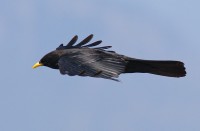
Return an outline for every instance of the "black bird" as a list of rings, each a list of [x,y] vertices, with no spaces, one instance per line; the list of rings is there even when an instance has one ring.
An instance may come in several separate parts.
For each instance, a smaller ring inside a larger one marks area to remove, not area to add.
[[[94,47],[98,45],[102,42],[101,40],[94,42],[90,44],[86,44],[93,38],[92,34],[86,38],[79,43],[74,45],[78,39],[77,35],[73,37],[69,43],[65,46],[62,44],[53,51],[45,55],[39,62],[35,64],[32,68],[35,68],[39,66],[46,66],[55,69],[59,69],[61,74],[67,74],[70,76],[76,76],[74,75],[83,76],[88,76],[92,77],[109,79],[118,81],[117,77],[123,73],[149,73],[163,76],[174,77],[182,77],[186,75],[185,67],[183,62],[177,61],[165,60],[167,61],[155,60],[145,60],[133,58],[118,54],[113,51],[106,50],[112,46]]]

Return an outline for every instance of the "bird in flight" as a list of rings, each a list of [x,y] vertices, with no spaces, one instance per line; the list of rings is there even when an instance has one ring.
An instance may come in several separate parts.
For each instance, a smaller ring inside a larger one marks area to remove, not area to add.
[[[40,61],[35,64],[32,68],[35,68],[41,66],[45,66],[54,69],[59,69],[60,73],[64,75],[66,74],[70,76],[75,76],[75,75],[109,79],[113,80],[118,81],[118,75],[125,73],[147,73],[164,76],[173,77],[184,77],[186,74],[184,63],[179,61],[165,60],[145,60],[133,58],[123,55],[121,55],[113,51],[108,50],[112,46],[95,47],[102,42],[101,40],[88,44],[94,36],[92,34],[77,44],[75,44],[79,36],[74,36],[66,46],[62,44],[54,50],[44,56]]]

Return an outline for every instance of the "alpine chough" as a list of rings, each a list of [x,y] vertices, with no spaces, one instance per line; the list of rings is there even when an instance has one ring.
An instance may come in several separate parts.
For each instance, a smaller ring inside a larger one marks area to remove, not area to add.
[[[39,62],[35,64],[32,68],[35,68],[41,66],[45,66],[49,67],[53,69],[59,69],[60,73],[64,75],[66,74],[70,76],[76,76],[74,75],[83,76],[88,76],[92,77],[109,79],[118,81],[118,76],[123,73],[149,73],[157,75],[172,77],[182,77],[186,75],[185,67],[183,62],[178,61],[166,60],[145,60],[128,57],[117,53],[113,51],[107,50],[112,46],[94,47],[98,45],[102,42],[101,40],[88,44],[88,42],[93,38],[92,34],[77,44],[75,46],[76,40],[77,42],[78,37],[77,35],[72,38],[69,43],[65,46],[62,44],[53,51],[45,55]]]

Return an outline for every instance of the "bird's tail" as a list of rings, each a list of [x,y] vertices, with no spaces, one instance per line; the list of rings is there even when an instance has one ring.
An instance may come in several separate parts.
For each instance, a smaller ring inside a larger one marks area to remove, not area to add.
[[[132,60],[128,60],[128,62],[126,66],[125,72],[123,73],[132,73],[136,72],[141,73],[149,73],[159,75],[171,77],[182,77],[186,75],[185,66],[184,68],[184,63],[179,61],[164,61],[148,60],[144,60],[130,59]]]

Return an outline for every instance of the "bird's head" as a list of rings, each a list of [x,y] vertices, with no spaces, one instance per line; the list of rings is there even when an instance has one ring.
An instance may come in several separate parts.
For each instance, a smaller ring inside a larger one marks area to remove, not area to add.
[[[58,65],[59,56],[57,52],[56,54],[56,51],[53,51],[47,54],[38,62],[32,66],[33,69],[39,67],[40,66],[44,66],[54,69],[58,69],[59,68]]]

